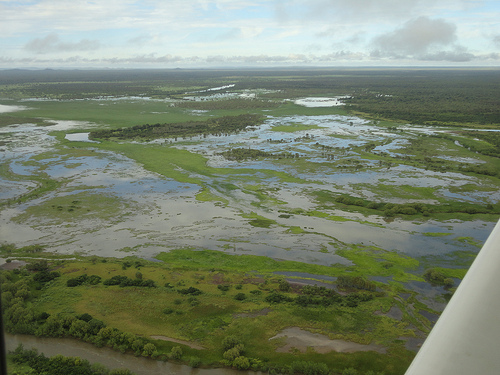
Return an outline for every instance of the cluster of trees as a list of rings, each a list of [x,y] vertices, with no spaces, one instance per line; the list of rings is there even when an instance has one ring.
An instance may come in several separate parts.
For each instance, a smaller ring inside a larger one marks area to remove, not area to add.
[[[228,160],[237,161],[252,159],[266,158],[281,159],[296,159],[300,157],[300,153],[281,152],[283,153],[274,153],[248,148],[234,148],[217,154],[223,156]]]
[[[97,275],[93,275],[89,276],[86,273],[75,278],[69,279],[68,279],[66,283],[68,287],[74,287],[82,285],[96,285],[100,283],[101,281],[101,277]]]
[[[44,375],[48,374],[53,375],[134,375],[129,369],[118,369],[110,370],[99,364],[91,364],[87,360],[76,357],[66,357],[61,355],[57,355],[52,357],[46,357],[43,353],[39,355],[36,349],[26,350],[21,344],[12,352],[8,354],[14,363],[29,366],[31,369],[29,373],[35,375]]]
[[[426,281],[435,286],[437,285],[441,285],[445,287],[446,288],[450,288],[454,286],[454,280],[451,278],[447,278],[441,271],[432,268],[425,271],[423,276]]]
[[[241,114],[234,116],[225,116],[217,118],[210,118],[204,121],[192,121],[180,123],[148,124],[112,130],[95,130],[89,134],[89,139],[107,139],[111,138],[126,139],[144,138],[149,139],[166,138],[189,137],[201,135],[206,136],[210,134],[218,136],[238,133],[252,127],[260,126],[264,120],[263,116],[252,114]]]
[[[336,284],[340,288],[349,290],[353,289],[360,290],[364,290],[374,292],[376,291],[376,285],[375,283],[364,278],[360,276],[342,275],[337,278]]]
[[[151,280],[143,280],[141,272],[137,272],[135,280],[126,276],[116,275],[110,278],[103,281],[103,285],[111,286],[112,285],[118,285],[122,287],[129,287],[133,286],[138,287],[156,287],[155,281]],[[68,287],[74,287],[82,285],[96,285],[101,283],[101,277],[97,275],[93,275],[89,276],[86,273],[75,278],[68,279],[66,283]]]
[[[353,292],[346,295],[341,295],[333,291],[330,293],[323,295],[315,295],[308,294],[298,295],[294,298],[274,290],[265,297],[266,302],[275,304],[280,303],[293,303],[301,307],[320,306],[327,307],[333,305],[344,306],[353,308],[357,307],[359,303],[369,301],[374,298],[373,294],[365,291],[359,292]]]
[[[133,279],[126,276],[116,275],[103,281],[103,285],[111,286],[112,285],[118,285],[121,287],[129,287],[133,286],[138,287],[156,287],[155,281],[148,279],[142,279],[142,277],[137,277]]]
[[[89,314],[74,315],[61,313],[56,315],[51,315],[47,313],[34,310],[31,301],[35,298],[32,291],[39,281],[35,281],[40,273],[44,274],[47,270],[42,270],[32,274],[27,270],[15,270],[11,272],[4,272],[0,274],[0,281],[2,293],[2,305],[5,329],[9,332],[14,333],[53,337],[74,337],[94,344],[98,346],[109,346],[117,350],[124,352],[131,350],[137,355],[148,356],[157,356],[156,346],[145,339],[132,334],[123,332],[106,326],[104,322],[94,318]]]
[[[483,141],[487,142],[487,144],[475,142],[469,142],[466,140],[460,139],[463,146],[468,148],[472,151],[480,153],[486,155],[496,157],[500,157],[500,136],[497,132],[477,131],[470,131],[461,133],[470,137],[480,139]]]
[[[370,201],[360,198],[353,197],[345,194],[333,198],[335,202],[351,206],[365,207],[369,209],[378,211],[386,217],[392,217],[402,215],[419,215],[428,216],[432,213],[455,213],[478,214],[495,214],[500,213],[500,206],[491,204],[484,205],[461,202],[457,202],[450,204],[434,205],[416,202],[417,203],[406,203],[402,204]]]

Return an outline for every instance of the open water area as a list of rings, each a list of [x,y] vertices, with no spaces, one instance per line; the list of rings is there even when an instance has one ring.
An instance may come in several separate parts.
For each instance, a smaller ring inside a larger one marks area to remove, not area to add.
[[[251,177],[255,185],[264,190],[273,203],[261,202],[251,190],[242,188],[223,190],[220,185],[233,182],[238,187],[245,186],[234,175],[224,174],[208,179],[202,176],[215,194],[224,196],[228,203],[196,200],[201,186],[176,181],[146,170],[138,163],[120,154],[96,149],[89,143],[90,154],[72,157],[53,150],[57,142],[49,131],[66,131],[68,140],[88,141],[88,133],[74,133],[75,129],[92,127],[92,124],[74,121],[55,121],[49,126],[22,124],[0,128],[3,140],[1,162],[10,168],[12,178],[0,178],[0,196],[2,200],[14,200],[38,184],[29,175],[42,173],[63,183],[59,188],[25,202],[4,205],[0,214],[1,239],[22,246],[37,243],[61,253],[80,252],[87,255],[118,256],[135,255],[149,259],[159,252],[175,248],[214,249],[239,254],[246,253],[319,264],[350,263],[334,253],[337,243],[373,245],[386,250],[394,250],[414,257],[450,253],[458,250],[477,251],[479,247],[455,240],[462,237],[470,237],[479,243],[485,241],[494,223],[478,221],[465,222],[452,220],[446,222],[390,220],[377,216],[366,217],[359,214],[325,209],[324,214],[342,216],[345,220],[339,221],[299,213],[317,209],[309,193],[316,190],[355,194],[369,198],[377,198],[378,192],[369,188],[380,183],[395,186],[433,187],[436,193],[459,200],[479,201],[499,199],[499,192],[475,193],[451,193],[448,188],[474,182],[474,177],[453,173],[434,172],[400,164],[389,168],[365,168],[359,171],[333,169],[318,149],[318,145],[326,146],[368,165],[374,161],[361,159],[351,148],[369,141],[385,142],[384,151],[395,153],[412,133],[423,132],[422,127],[395,134],[357,117],[332,115],[328,116],[299,116],[269,117],[261,127],[238,134],[175,141],[163,140],[165,147],[177,147],[205,156],[209,167],[241,169],[241,176]],[[103,220],[96,206],[94,215],[75,215],[67,222],[62,222],[43,210],[34,209],[60,197],[77,194],[110,197],[124,206],[109,220]],[[234,161],[226,160],[220,153],[235,147],[256,149],[267,152],[297,152],[307,163],[298,168],[292,163],[280,163],[273,159]],[[275,222],[267,228],[249,225],[248,213],[254,213]],[[258,172],[267,170],[285,172],[301,182],[285,182]],[[293,132],[272,130],[278,126],[293,126],[294,124],[306,125],[312,128]],[[403,198],[395,196],[386,200],[396,203],[405,202]],[[428,236],[433,232],[447,233],[447,236]],[[301,228],[301,233],[291,233],[291,227]],[[11,106],[12,111],[23,110],[18,106]],[[283,215],[283,210],[298,214]]]

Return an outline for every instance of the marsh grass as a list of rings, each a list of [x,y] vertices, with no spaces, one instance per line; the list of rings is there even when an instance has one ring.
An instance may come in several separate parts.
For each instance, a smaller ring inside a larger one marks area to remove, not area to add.
[[[46,200],[40,204],[27,207],[25,211],[12,219],[15,221],[29,223],[34,226],[47,224],[56,225],[67,223],[74,224],[84,219],[100,220],[108,222],[114,222],[127,213],[130,204],[122,200],[111,195],[97,194],[90,192],[82,192],[73,194],[62,195]]]

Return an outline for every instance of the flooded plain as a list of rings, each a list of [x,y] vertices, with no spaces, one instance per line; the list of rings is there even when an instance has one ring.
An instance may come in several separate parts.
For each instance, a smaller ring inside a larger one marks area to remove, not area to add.
[[[73,121],[53,121],[52,125],[44,127],[32,124],[11,125],[0,129],[3,139],[1,161],[11,171],[0,178],[0,196],[4,203],[0,216],[1,240],[22,246],[38,243],[56,252],[121,257],[131,255],[149,258],[162,251],[178,248],[211,249],[240,254],[246,253],[319,264],[350,263],[334,253],[340,244],[364,244],[416,256],[447,253],[459,250],[478,251],[477,246],[457,241],[459,237],[469,236],[481,244],[487,237],[494,223],[479,221],[409,221],[372,216],[321,208],[322,215],[310,215],[319,207],[312,193],[321,190],[398,203],[410,201],[431,203],[443,198],[466,201],[493,202],[500,197],[498,190],[479,193],[449,191],[450,187],[483,183],[475,177],[454,172],[442,173],[402,164],[386,167],[363,156],[358,149],[371,141],[377,144],[375,151],[397,154],[410,138],[423,131],[422,127],[405,126],[405,132],[394,132],[363,119],[352,116],[324,115],[269,117],[262,126],[236,135],[211,136],[174,141],[170,139],[160,140],[164,147],[175,147],[206,157],[206,166],[218,172],[197,176],[204,184],[180,182],[147,170],[141,164],[118,153],[92,147],[87,134],[76,131],[93,127],[92,123]],[[272,159],[235,161],[224,158],[221,153],[233,148],[250,148],[271,153],[291,153],[297,157],[291,161]],[[19,203],[15,201],[40,184],[33,176],[55,180],[61,183],[57,189]],[[426,196],[384,193],[384,189],[400,190],[402,186],[434,190]],[[75,142],[76,148],[60,145],[49,132],[64,132],[66,140]],[[203,188],[226,201],[196,199]],[[268,225],[252,225],[252,217],[266,218]],[[444,237],[425,236],[429,232],[446,232],[451,235]],[[287,181],[273,173],[281,173],[297,181]],[[320,105],[334,101],[320,98]],[[9,106],[9,110],[21,110],[21,107]],[[107,206],[112,211],[111,215],[105,212]],[[303,99],[308,106],[313,102]],[[341,216],[343,220],[330,220]],[[158,146],[158,139],[151,144]]]

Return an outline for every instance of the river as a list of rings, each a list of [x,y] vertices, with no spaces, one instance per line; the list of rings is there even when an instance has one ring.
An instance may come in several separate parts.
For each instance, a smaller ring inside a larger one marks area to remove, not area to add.
[[[224,368],[206,369],[197,368],[195,369],[189,366],[139,357],[115,351],[109,348],[98,348],[88,343],[73,339],[67,338],[44,338],[27,335],[16,335],[6,334],[5,338],[7,350],[13,350],[21,343],[25,349],[34,348],[49,357],[60,354],[60,355],[74,357],[76,356],[87,360],[91,363],[100,363],[110,369],[122,368],[126,368],[138,375],[258,375],[262,372],[242,371]]]

